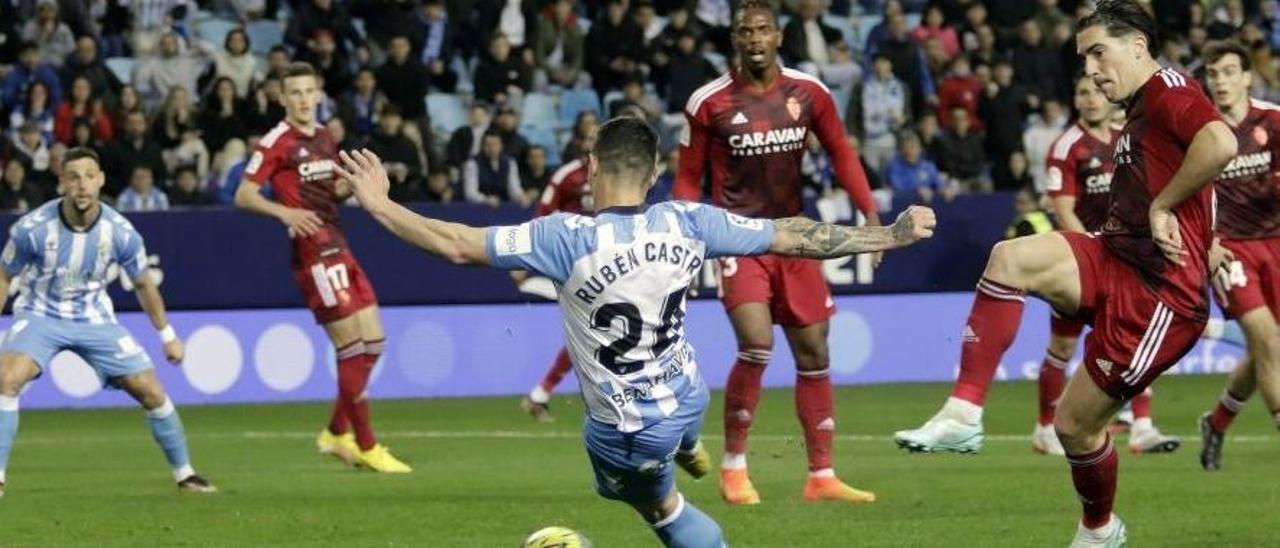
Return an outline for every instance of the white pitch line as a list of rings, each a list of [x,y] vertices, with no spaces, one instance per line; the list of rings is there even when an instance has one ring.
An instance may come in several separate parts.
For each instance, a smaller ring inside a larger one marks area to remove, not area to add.
[[[555,431],[500,430],[400,430],[394,431],[379,431],[380,436],[388,438],[451,439],[555,440],[581,438],[581,432]],[[192,433],[187,436],[193,439],[256,439],[265,440],[280,439],[297,440],[314,438],[317,433],[309,431],[252,431]],[[19,435],[17,443],[65,443],[108,442],[124,440],[142,439],[145,435],[140,429],[137,434],[101,435]],[[853,434],[835,435],[837,441],[892,444],[892,436]],[[1232,443],[1275,443],[1280,442],[1275,436],[1255,435],[1239,435],[1226,438]],[[985,441],[1000,443],[1028,443],[1032,437],[1025,435],[996,434],[984,436]],[[795,435],[751,434],[751,439],[767,441],[800,441],[803,437],[799,432]],[[722,440],[724,436],[713,434],[704,434],[703,439]],[[1195,440],[1199,434],[1182,434],[1185,440]]]

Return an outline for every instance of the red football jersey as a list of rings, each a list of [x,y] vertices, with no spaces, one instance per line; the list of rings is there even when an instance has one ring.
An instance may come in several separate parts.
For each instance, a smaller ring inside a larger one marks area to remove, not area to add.
[[[261,138],[246,167],[245,173],[248,180],[261,185],[270,186],[278,203],[288,207],[311,210],[322,220],[323,228],[311,237],[297,236],[292,239],[293,268],[304,268],[321,258],[339,253],[348,247],[338,212],[338,199],[335,192],[335,177],[334,168],[338,150],[328,131],[319,126],[309,137],[286,121],[282,121]]]
[[[1238,154],[1215,181],[1215,188],[1218,199],[1218,216],[1217,232],[1225,238],[1236,240],[1262,239],[1280,236],[1280,183],[1277,179],[1280,142],[1280,106],[1254,99],[1245,118],[1234,130],[1238,144]]]
[[[1102,230],[1107,248],[1137,270],[1162,302],[1184,317],[1202,320],[1207,317],[1207,254],[1213,226],[1213,185],[1208,185],[1172,209],[1179,222],[1183,245],[1188,254],[1182,267],[1173,264],[1164,257],[1153,241],[1149,224],[1149,210],[1154,197],[1164,190],[1184,161],[1186,151],[1198,131],[1220,117],[1199,85],[1192,79],[1172,69],[1160,69],[1140,88],[1128,105],[1127,121],[1114,146],[1115,172],[1112,179],[1112,200],[1109,216]]]
[[[803,211],[801,166],[810,130],[816,135],[831,159],[838,181],[861,211],[870,215],[876,212],[865,174],[854,150],[847,144],[845,132],[829,90],[818,79],[799,71],[784,68],[771,87],[764,91],[754,90],[740,75],[731,72],[697,90],[690,98],[685,109],[686,126],[681,137],[680,159],[673,192],[676,199],[694,201],[700,198],[703,175],[709,161],[715,204],[738,214],[751,217],[778,218],[799,215]]]
[[[552,175],[537,207],[536,216],[541,217],[555,212],[582,213],[592,211],[587,162],[582,159],[576,159],[563,165]]]
[[[1112,154],[1112,143],[1120,131],[1112,128],[1109,142],[1103,142],[1078,123],[1069,127],[1054,142],[1050,148],[1046,162],[1047,170],[1047,192],[1050,197],[1067,196],[1076,197],[1074,212],[1089,233],[1100,231],[1107,218],[1110,200],[1111,181],[1114,169]]]

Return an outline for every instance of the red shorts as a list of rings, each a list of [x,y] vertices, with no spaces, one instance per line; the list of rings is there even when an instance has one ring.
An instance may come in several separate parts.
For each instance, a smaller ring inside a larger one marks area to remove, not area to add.
[[[1051,335],[1059,337],[1078,338],[1082,333],[1087,322],[1078,315],[1070,316],[1061,314],[1054,310],[1051,313],[1050,325]]]
[[[1274,311],[1280,311],[1280,237],[1254,240],[1223,240],[1221,244],[1233,253],[1235,260],[1229,267],[1231,276],[1231,283],[1228,289],[1227,305],[1221,307],[1229,318],[1238,318],[1246,313],[1258,308],[1267,307]]]
[[[798,327],[824,322],[834,314],[835,310],[830,291],[823,274],[820,261],[767,254],[753,257],[723,258],[719,260],[721,287],[721,300],[727,312],[743,304],[755,302],[768,303],[774,323],[785,326]]]
[[[346,318],[363,309],[378,303],[372,287],[359,264],[349,251],[344,250],[339,253],[322,259],[306,267],[294,271],[294,278],[302,292],[307,306],[312,311],[317,323],[324,325]]]
[[[1083,364],[1096,385],[1114,398],[1126,400],[1139,394],[1163,372],[1172,366],[1196,344],[1205,326],[1205,321],[1180,316],[1157,298],[1153,291],[1146,286],[1138,272],[1107,249],[1101,239],[1078,233],[1063,233],[1073,251],[1080,272],[1081,296],[1079,318],[1092,315],[1094,328],[1086,338]]]

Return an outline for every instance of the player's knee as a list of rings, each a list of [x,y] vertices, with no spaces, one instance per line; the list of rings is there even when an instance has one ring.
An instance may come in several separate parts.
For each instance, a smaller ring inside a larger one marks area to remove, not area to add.
[[[1024,273],[1019,259],[1021,246],[1020,242],[1003,241],[993,245],[983,277],[1007,284],[1018,284],[1022,282]]]
[[[797,370],[803,372],[820,372],[825,373],[829,367],[829,358],[826,349],[815,349],[808,351],[797,351],[795,356],[796,366]]]
[[[1077,340],[1073,337],[1065,337],[1055,336],[1051,337],[1048,350],[1055,356],[1062,358],[1069,358],[1075,353],[1075,349],[1077,345]]]
[[[9,355],[0,358],[0,394],[8,396],[16,396],[30,379],[34,375],[33,366],[28,359],[20,356]]]

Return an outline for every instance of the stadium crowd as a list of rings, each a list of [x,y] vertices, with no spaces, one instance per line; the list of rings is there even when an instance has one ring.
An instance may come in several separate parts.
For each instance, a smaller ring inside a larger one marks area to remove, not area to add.
[[[601,119],[629,109],[660,127],[667,161],[654,198],[669,195],[685,101],[698,87],[728,70],[733,0],[13,0],[0,2],[0,103],[4,108],[0,210],[26,211],[55,195],[60,158],[70,146],[91,146],[103,156],[108,178],[105,193],[124,211],[230,204],[256,141],[282,119],[280,75],[291,60],[307,60],[322,74],[324,95],[319,116],[344,149],[366,145],[386,160],[398,202],[534,203],[557,168],[584,154]],[[1071,26],[1090,6],[1079,0],[780,0],[784,62],[821,78],[831,89],[878,194],[907,193],[925,203],[960,193],[1042,188],[1047,147],[1069,122],[1071,80],[1079,69]],[[1236,37],[1251,48],[1257,73],[1255,97],[1280,99],[1280,81],[1271,52],[1280,46],[1280,8],[1275,0],[1151,0],[1165,38],[1162,63],[1197,74],[1200,48],[1210,39]],[[803,168],[815,195],[835,188],[830,162],[814,140]]]

